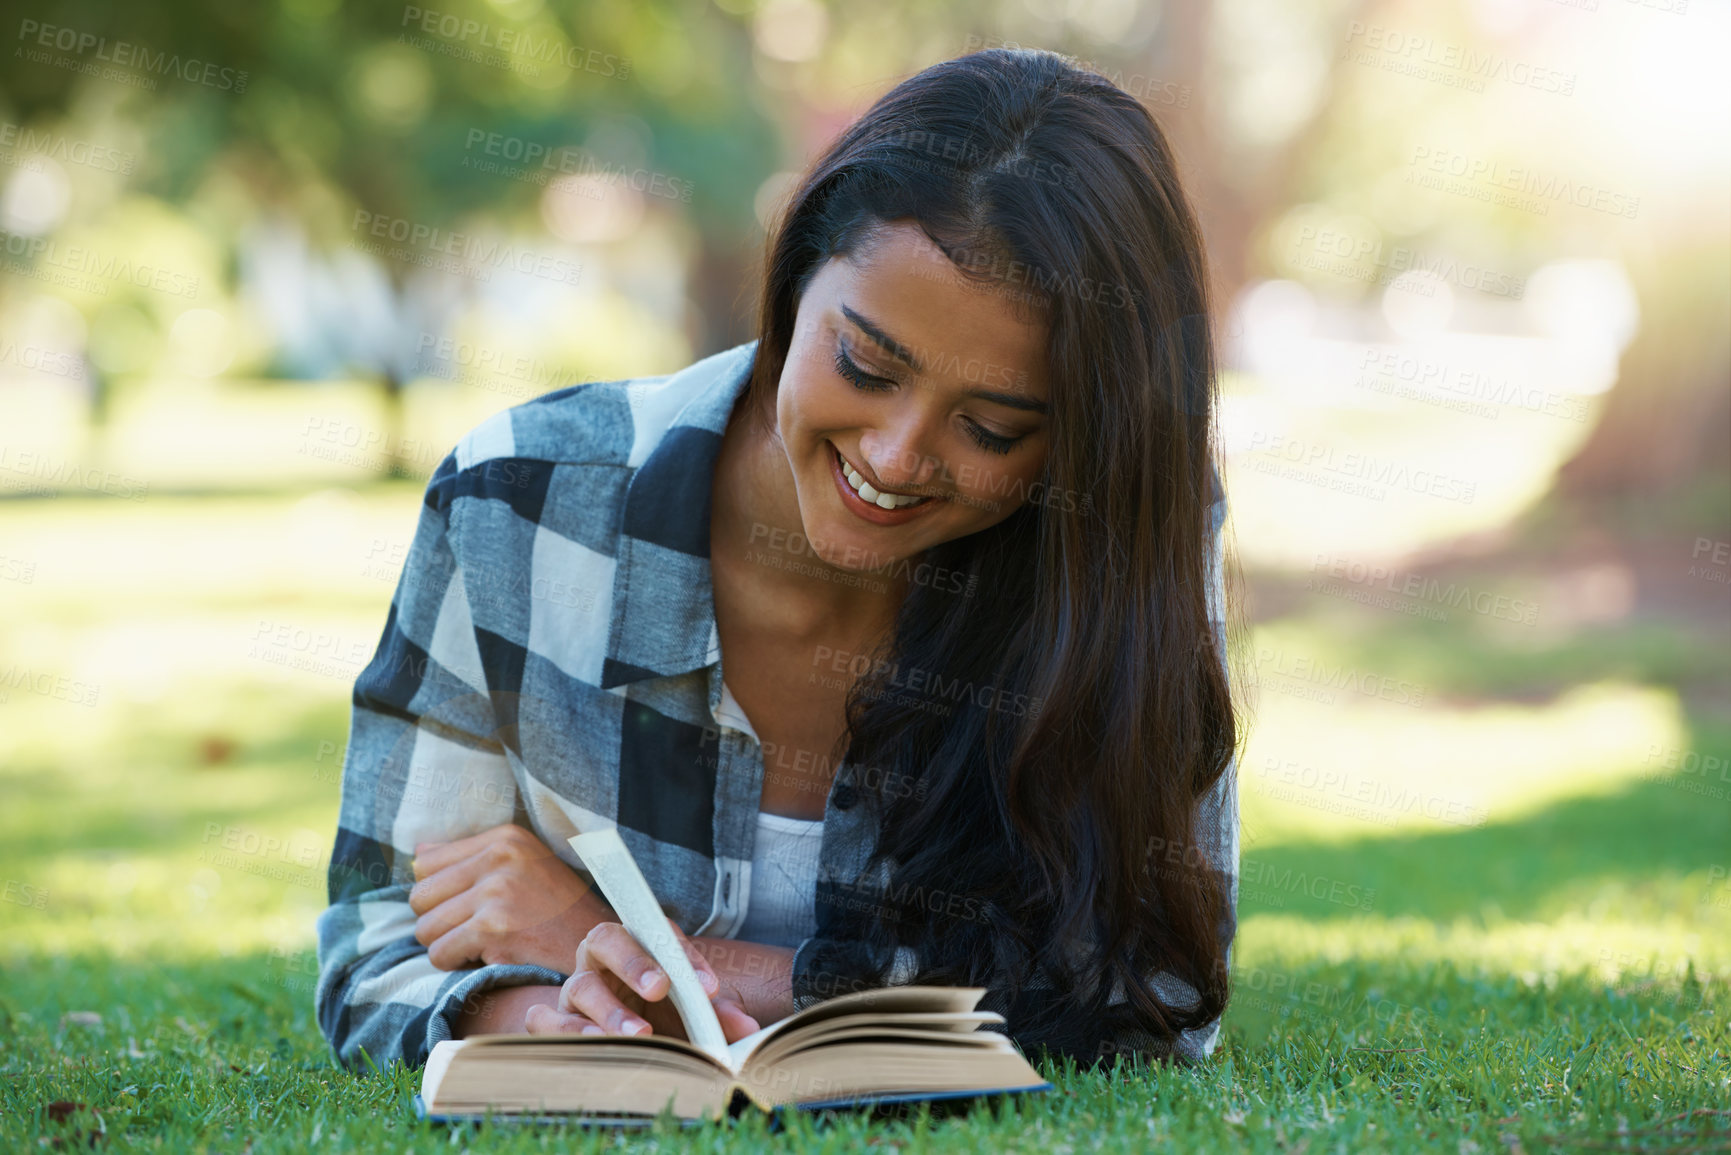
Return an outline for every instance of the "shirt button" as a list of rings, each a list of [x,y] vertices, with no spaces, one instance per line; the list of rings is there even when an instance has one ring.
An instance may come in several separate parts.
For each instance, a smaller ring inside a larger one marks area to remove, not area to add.
[[[850,810],[858,802],[858,792],[851,784],[843,783],[837,785],[833,793],[832,800],[836,809],[840,811]]]

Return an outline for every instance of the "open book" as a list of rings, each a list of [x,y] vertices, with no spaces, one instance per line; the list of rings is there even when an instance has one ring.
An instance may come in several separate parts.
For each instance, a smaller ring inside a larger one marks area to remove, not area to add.
[[[979,1028],[1004,1021],[999,1014],[974,1010],[984,989],[899,986],[844,995],[810,1007],[728,1045],[712,1007],[670,924],[615,830],[578,835],[570,841],[623,923],[670,977],[672,1000],[691,1041],[661,1036],[490,1035],[436,1044],[421,1080],[421,1109],[435,1116],[585,1113],[617,1120],[655,1116],[664,1110],[683,1118],[720,1117],[748,1101],[768,1110],[789,1105],[810,1108],[1050,1089],[1003,1033]]]

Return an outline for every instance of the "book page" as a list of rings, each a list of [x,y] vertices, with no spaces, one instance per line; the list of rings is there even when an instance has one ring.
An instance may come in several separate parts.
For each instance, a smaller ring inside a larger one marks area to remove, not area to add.
[[[690,1042],[732,1070],[737,1069],[715,1011],[672,925],[659,906],[652,891],[617,831],[609,829],[574,836],[568,840],[623,924],[670,978],[670,996],[683,1022]]]
[[[969,1015],[986,992],[985,988],[951,988],[896,986],[844,994],[818,1003],[765,1027],[731,1045],[730,1050],[734,1069],[739,1071],[761,1046],[773,1037],[808,1029],[831,1019],[864,1013],[896,1015],[921,1012],[950,1016]],[[1000,1016],[989,1015],[990,1019],[1002,1020]]]

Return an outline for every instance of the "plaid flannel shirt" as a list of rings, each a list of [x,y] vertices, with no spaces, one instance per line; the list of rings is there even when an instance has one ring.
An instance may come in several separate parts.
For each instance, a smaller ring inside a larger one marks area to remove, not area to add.
[[[412,856],[419,841],[452,841],[510,821],[528,827],[587,881],[566,838],[583,830],[617,827],[670,918],[686,933],[731,937],[744,922],[764,768],[759,742],[722,681],[709,563],[710,493],[722,433],[753,366],[753,341],[666,376],[568,387],[497,414],[466,435],[429,479],[414,538],[375,655],[355,683],[327,908],[318,921],[317,1018],[341,1062],[422,1065],[435,1043],[450,1038],[465,1001],[488,988],[563,982],[567,975],[535,965],[487,965],[438,971],[414,936]],[[855,879],[873,846],[876,818],[844,762],[825,804],[815,935],[798,945],[793,966],[794,1004],[800,1008],[848,988],[835,969],[862,949],[846,932],[858,891],[827,880]],[[1230,772],[1202,807],[1203,850],[1229,867],[1235,908],[1238,838],[1236,795]],[[1218,1021],[1181,1039],[1179,1053],[1199,1058],[1213,1047]],[[915,961],[905,947],[886,969],[891,983],[909,981]],[[1220,635],[1218,556],[1209,596]],[[1225,508],[1218,489],[1213,524],[1217,539]],[[1220,932],[1230,943],[1235,916],[1228,908]]]

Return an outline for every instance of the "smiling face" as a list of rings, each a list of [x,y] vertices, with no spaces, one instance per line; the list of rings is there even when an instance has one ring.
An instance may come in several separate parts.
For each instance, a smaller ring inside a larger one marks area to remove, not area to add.
[[[1048,450],[1049,426],[1044,326],[1018,317],[1008,299],[967,283],[917,226],[901,221],[881,228],[851,256],[832,258],[813,275],[800,299],[795,329],[776,397],[778,432],[795,484],[804,531],[815,552],[831,565],[849,569],[872,569],[989,527],[1041,493],[1037,485]]]

